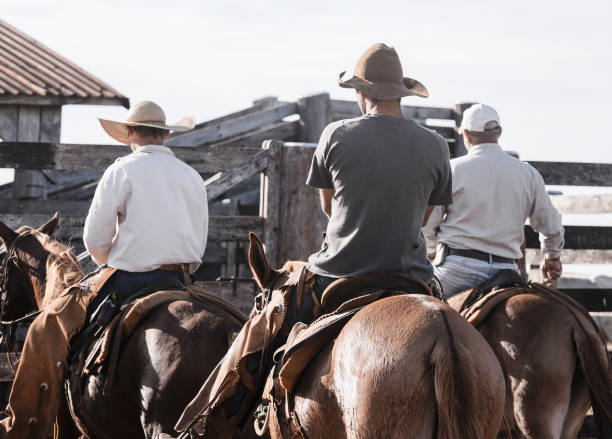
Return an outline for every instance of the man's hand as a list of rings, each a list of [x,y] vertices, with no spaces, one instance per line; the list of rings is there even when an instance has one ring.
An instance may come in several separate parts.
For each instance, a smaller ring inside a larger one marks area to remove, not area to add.
[[[435,252],[429,253],[428,252],[427,257],[429,261],[429,262],[433,262],[436,256],[436,252],[434,251]]]
[[[541,265],[541,270],[545,284],[552,286],[554,286],[557,280],[561,277],[562,271],[562,264],[560,258],[545,257],[545,258]]]

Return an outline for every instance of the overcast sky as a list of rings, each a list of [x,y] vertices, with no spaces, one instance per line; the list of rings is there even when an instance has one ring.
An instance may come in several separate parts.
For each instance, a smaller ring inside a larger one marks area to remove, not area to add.
[[[199,121],[248,106],[254,98],[272,94],[288,101],[313,92],[329,91],[334,98],[354,99],[354,92],[336,87],[338,72],[352,69],[358,56],[371,44],[379,41],[394,46],[400,54],[406,75],[419,79],[430,89],[430,99],[404,98],[404,104],[451,106],[458,101],[480,101],[498,108],[504,128],[502,146],[519,151],[524,159],[612,162],[610,133],[612,57],[612,18],[610,0],[560,1],[429,0],[425,1],[291,1],[285,0],[225,1],[33,0],[3,0],[0,17],[118,89],[132,100],[153,99],[165,109],[170,122],[191,114]],[[122,108],[71,106],[64,108],[62,142],[111,143],[95,121],[97,115],[122,118],[126,112]]]

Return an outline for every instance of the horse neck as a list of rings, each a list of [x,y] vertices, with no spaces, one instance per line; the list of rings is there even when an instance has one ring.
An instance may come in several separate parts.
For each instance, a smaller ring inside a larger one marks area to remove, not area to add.
[[[56,248],[51,248],[46,264],[46,272],[44,289],[39,290],[43,293],[37,299],[38,306],[42,309],[60,295],[65,289],[78,281],[83,275],[80,265],[70,249],[57,246]]]

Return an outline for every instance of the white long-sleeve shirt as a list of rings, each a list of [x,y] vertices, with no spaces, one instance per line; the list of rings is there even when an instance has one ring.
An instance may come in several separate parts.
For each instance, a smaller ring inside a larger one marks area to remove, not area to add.
[[[552,257],[558,257],[564,245],[564,230],[559,213],[552,203],[546,190],[543,179],[537,170],[530,165],[506,154],[497,143],[484,143],[471,148],[467,155],[451,160],[453,195],[453,204],[446,206],[435,207],[424,230],[429,254],[434,251],[438,241],[446,244],[451,248],[476,250],[503,257],[518,259],[522,257],[520,248],[524,238],[524,225],[527,218],[534,230],[540,234],[541,247],[544,253]]]
[[[159,145],[147,145],[126,156],[119,159],[106,170],[97,187],[85,224],[83,240],[87,249],[98,264],[105,263],[112,267],[131,272],[141,272],[153,270],[165,264],[189,263],[192,273],[201,264],[207,240],[208,224],[208,209],[205,185],[200,175],[192,168],[178,159],[169,148]]]

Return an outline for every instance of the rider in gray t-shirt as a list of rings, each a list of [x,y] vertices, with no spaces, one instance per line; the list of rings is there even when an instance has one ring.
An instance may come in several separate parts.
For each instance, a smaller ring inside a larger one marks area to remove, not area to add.
[[[331,123],[324,131],[314,155],[307,184],[320,189],[323,209],[330,219],[325,240],[320,251],[310,256],[308,268],[317,275],[330,278],[349,277],[375,272],[405,272],[427,282],[432,279],[433,269],[427,259],[425,242],[421,230],[433,206],[452,203],[452,186],[448,147],[445,140],[438,134],[402,117],[400,102],[401,96],[412,95],[427,96],[427,89],[417,81],[402,77],[401,65],[394,49],[378,43],[368,50],[358,61],[354,77],[346,81],[339,80],[340,86],[356,88],[363,117]]]

